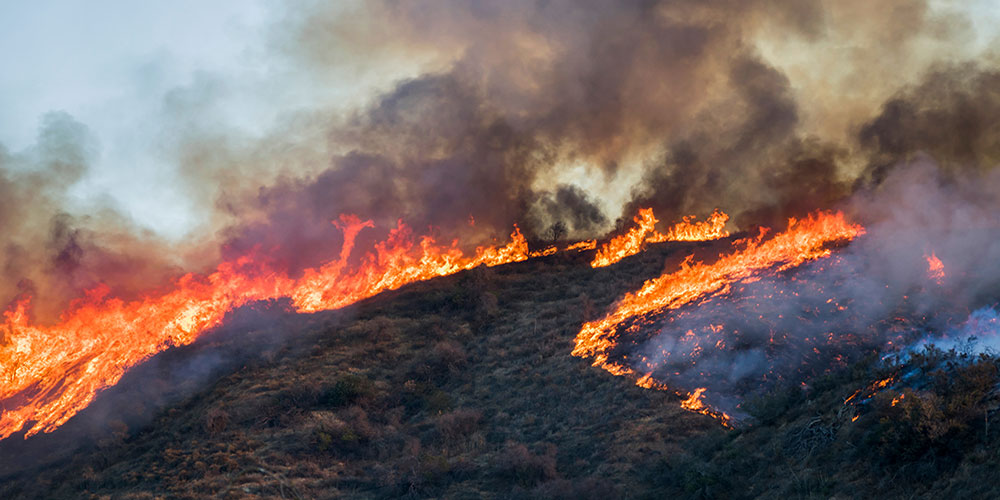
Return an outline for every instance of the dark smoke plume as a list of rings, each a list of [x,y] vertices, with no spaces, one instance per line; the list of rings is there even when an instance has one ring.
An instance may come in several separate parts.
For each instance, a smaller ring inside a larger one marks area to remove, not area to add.
[[[375,81],[345,107],[342,96],[278,109],[262,133],[248,133],[221,118],[221,99],[240,85],[224,75],[203,74],[159,97],[157,154],[174,163],[204,220],[182,244],[173,244],[139,228],[108,204],[78,206],[70,196],[100,148],[84,126],[61,114],[45,119],[36,147],[24,152],[0,151],[4,276],[0,301],[8,302],[26,291],[36,295],[36,308],[51,316],[81,291],[103,283],[117,296],[164,283],[183,270],[209,270],[217,260],[258,250],[292,273],[336,256],[341,238],[330,222],[346,211],[377,223],[360,238],[373,240],[401,219],[418,231],[474,245],[505,238],[516,222],[530,238],[545,240],[552,226],[562,223],[574,238],[599,237],[643,207],[653,207],[662,222],[719,208],[730,214],[736,230],[763,224],[780,227],[786,217],[836,205],[860,189],[877,189],[895,164],[928,154],[949,177],[990,170],[998,161],[997,63],[973,47],[969,15],[922,2],[746,1],[523,1],[365,2],[351,6],[304,0],[274,7],[263,56],[274,70],[260,90],[260,103],[296,92],[345,85],[345,75]]]

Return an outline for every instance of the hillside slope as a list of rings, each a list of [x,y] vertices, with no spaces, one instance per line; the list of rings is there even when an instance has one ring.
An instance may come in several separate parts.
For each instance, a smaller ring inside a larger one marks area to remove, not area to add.
[[[997,359],[933,351],[898,368],[877,362],[876,356],[803,386],[794,380],[744,404],[752,419],[738,430],[726,430],[710,417],[682,410],[674,393],[644,389],[569,355],[581,323],[605,311],[618,297],[692,253],[708,259],[728,243],[665,243],[608,268],[590,269],[586,254],[562,254],[495,268],[481,268],[389,292],[346,309],[309,315],[287,313],[281,304],[261,304],[232,313],[225,326],[189,346],[169,350],[138,367],[78,416],[52,434],[0,441],[0,498],[533,498],[850,498],[877,495],[889,498],[983,497],[997,491],[991,479],[1000,464],[1000,436],[990,422],[999,407]],[[881,392],[859,407],[845,407],[844,398],[875,380],[905,369],[921,384]]]
[[[604,497],[613,491],[635,491],[644,471],[663,455],[675,453],[684,438],[719,426],[713,419],[679,409],[676,395],[643,389],[568,355],[583,319],[599,313],[620,295],[661,270],[665,256],[679,259],[699,244],[669,244],[607,269],[590,269],[586,255],[560,255],[497,268],[483,268],[391,292],[342,311],[313,315],[271,314],[231,318],[224,334],[210,335],[190,348],[169,351],[151,361],[173,368],[139,368],[118,387],[110,389],[78,420],[102,423],[88,426],[83,449],[57,463],[18,472],[4,481],[0,497],[84,497],[88,495],[141,498],[214,496],[236,498],[259,496],[393,498],[404,495],[457,497],[506,496]],[[202,383],[217,366],[192,368],[192,357],[219,364],[227,374],[158,411],[146,409],[170,398],[150,395],[150,386],[168,386],[157,394],[174,393],[185,372]],[[75,443],[73,423],[36,441]],[[132,424],[118,413],[155,413],[153,422]],[[31,452],[35,438],[16,444],[17,435],[5,447]]]

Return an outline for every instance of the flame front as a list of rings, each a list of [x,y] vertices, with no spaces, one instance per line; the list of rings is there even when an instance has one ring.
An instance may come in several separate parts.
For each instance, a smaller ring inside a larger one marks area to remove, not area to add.
[[[728,215],[716,208],[706,221],[696,222],[693,215],[684,216],[681,222],[670,228],[666,234],[656,232],[648,237],[646,242],[655,243],[667,241],[705,241],[722,238],[729,236],[729,232],[724,229],[729,219]]]
[[[48,327],[30,322],[30,300],[25,298],[5,313],[0,338],[0,440],[25,429],[25,437],[54,430],[88,405],[101,389],[116,384],[129,368],[168,348],[193,342],[201,333],[220,324],[226,313],[250,302],[288,297],[297,311],[308,312],[340,308],[409,283],[447,275],[482,265],[493,266],[553,254],[555,246],[531,253],[522,232],[515,226],[507,245],[477,248],[473,255],[465,255],[454,241],[450,245],[440,244],[431,237],[417,237],[402,222],[356,264],[349,264],[357,234],[375,224],[347,214],[334,223],[345,237],[338,257],[293,279],[252,254],[220,264],[211,275],[188,274],[177,280],[171,291],[127,302],[110,296],[107,288],[96,288],[70,306],[57,323]],[[861,232],[860,227],[848,225],[840,215],[820,215],[794,224],[788,232],[762,243],[762,237],[745,243],[745,248],[711,265],[685,263],[680,271],[649,282],[639,292],[626,296],[618,311],[599,321],[586,324],[578,337],[574,355],[595,357],[595,364],[621,376],[635,372],[629,367],[608,362],[607,353],[614,344],[616,325],[629,317],[681,305],[707,293],[718,292],[730,282],[750,275],[753,271],[781,264],[783,269],[830,253],[821,247],[827,241],[850,238]],[[705,223],[693,223],[689,217],[666,233],[672,237],[692,237],[682,229],[701,224],[705,234],[721,235],[727,216],[718,212]],[[658,235],[651,209],[640,212],[638,237],[623,236],[638,252],[649,234]],[[652,378],[653,367],[639,383],[645,387],[666,389]],[[592,240],[567,246],[566,250],[590,250],[597,244]],[[725,417],[706,408],[702,412]],[[623,252],[603,252],[618,257]]]
[[[455,243],[440,246],[431,236],[416,240],[408,227],[401,223],[355,266],[347,266],[358,233],[374,224],[346,214],[334,223],[345,235],[339,258],[293,279],[262,264],[263,260],[248,256],[222,264],[208,276],[189,274],[179,279],[171,292],[130,302],[106,297],[107,289],[92,290],[85,298],[74,303],[54,326],[38,326],[29,322],[30,303],[27,298],[5,313],[0,339],[0,440],[26,427],[25,437],[54,430],[91,402],[100,389],[115,384],[130,367],[167,348],[192,343],[199,334],[219,324],[228,311],[254,301],[290,296],[297,311],[317,311],[342,307],[408,283],[450,274],[481,265],[493,266],[529,258],[527,242],[516,225],[506,246],[478,248],[473,256],[465,256]]]
[[[928,277],[932,280],[939,284],[943,284],[946,275],[945,274],[944,265],[940,259],[936,255],[932,250],[931,256],[925,256],[928,264]]]
[[[590,266],[595,268],[608,266],[617,262],[626,257],[639,253],[645,243],[658,243],[668,241],[704,241],[726,237],[730,234],[724,228],[729,219],[728,215],[716,209],[706,221],[700,222],[694,222],[695,216],[691,215],[685,216],[682,221],[670,228],[666,234],[658,232],[654,227],[658,221],[655,217],[651,208],[639,209],[639,214],[632,219],[636,225],[627,232],[612,239],[598,250]]]
[[[790,219],[788,229],[765,241],[766,229],[755,238],[734,242],[735,251],[710,264],[692,261],[690,257],[684,261],[679,269],[648,281],[636,292],[627,294],[617,303],[616,308],[603,318],[585,323],[577,336],[572,355],[593,358],[593,364],[614,374],[636,376],[638,384],[644,387],[666,388],[661,384],[653,382],[652,377],[658,366],[646,360],[640,370],[610,359],[611,350],[617,345],[620,327],[629,320],[678,308],[703,297],[724,295],[733,283],[742,280],[753,279],[755,275],[766,271],[779,272],[795,267],[805,262],[830,255],[829,245],[834,242],[850,240],[864,233],[862,226],[848,223],[841,213],[819,212],[801,220]],[[686,401],[687,405],[703,404],[700,400],[702,389]],[[636,221],[645,224],[652,220],[652,212]],[[696,411],[710,414],[702,405]]]
[[[697,388],[693,394],[692,392],[687,399],[681,402],[681,407],[688,410],[697,412],[706,408],[705,404],[703,403],[701,399],[707,388]]]

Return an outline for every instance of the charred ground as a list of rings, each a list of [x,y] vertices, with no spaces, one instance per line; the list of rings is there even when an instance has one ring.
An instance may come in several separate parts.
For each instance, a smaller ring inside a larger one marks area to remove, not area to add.
[[[568,353],[581,323],[605,311],[615,299],[690,253],[716,254],[726,243],[666,243],[607,268],[590,269],[589,254],[562,254],[495,268],[482,268],[392,291],[340,311],[307,315],[285,313],[281,304],[262,304],[231,314],[224,326],[192,345],[164,352],[138,368],[58,431],[24,441],[17,436],[0,443],[4,475],[0,495],[6,498],[202,498],[397,498],[401,497],[494,498],[697,498],[746,497],[965,496],[989,494],[991,476],[1000,462],[1000,439],[987,423],[996,407],[997,363],[991,358],[964,358],[958,353],[932,352],[909,361],[922,375],[923,385],[877,395],[859,409],[859,418],[842,403],[855,390],[887,374],[876,356],[803,386],[780,386],[746,404],[754,422],[729,432],[709,417],[681,410],[675,394],[639,388],[626,378],[613,376]],[[908,390],[906,404],[892,405],[889,400]]]

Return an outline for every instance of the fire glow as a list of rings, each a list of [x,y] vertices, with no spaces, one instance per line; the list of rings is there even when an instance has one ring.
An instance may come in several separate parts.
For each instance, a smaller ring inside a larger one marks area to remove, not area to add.
[[[484,265],[491,266],[526,260],[530,255],[525,238],[516,226],[507,245],[477,248],[474,255],[465,256],[456,243],[441,245],[431,237],[416,238],[402,222],[354,267],[347,264],[358,232],[375,224],[347,214],[334,223],[345,237],[339,257],[294,279],[267,267],[251,255],[223,263],[209,276],[189,274],[180,278],[171,292],[130,302],[108,297],[106,288],[91,290],[86,297],[75,302],[54,326],[33,325],[29,319],[30,300],[25,298],[5,314],[0,339],[0,408],[0,440],[26,427],[25,437],[54,430],[87,406],[101,389],[116,384],[128,368],[169,347],[190,344],[204,331],[220,324],[228,311],[254,301],[290,297],[296,311],[309,312],[339,308],[406,284]]]
[[[693,215],[685,216],[681,222],[674,225],[665,233],[661,233],[654,228],[658,221],[655,217],[651,208],[640,209],[638,215],[633,218],[636,225],[627,232],[614,238],[600,248],[591,263],[591,267],[595,268],[608,266],[617,262],[626,257],[639,253],[647,243],[658,243],[668,241],[704,241],[728,237],[729,233],[724,228],[729,219],[728,215],[716,209],[705,221],[696,222]]]
[[[267,266],[265,259],[258,259],[252,254],[221,264],[210,275],[187,274],[176,281],[173,291],[128,302],[110,296],[107,288],[97,288],[73,303],[56,324],[49,326],[34,325],[30,319],[31,298],[25,297],[4,314],[4,324],[0,336],[0,409],[0,440],[26,428],[25,437],[54,430],[90,404],[101,389],[116,384],[129,368],[168,348],[193,343],[201,333],[220,324],[228,311],[252,302],[289,296],[296,312],[312,312],[337,309],[406,284],[448,275],[479,266],[495,266],[554,254],[560,249],[554,245],[531,253],[526,240],[516,225],[506,246],[478,247],[473,255],[466,256],[455,241],[445,246],[429,236],[417,237],[402,221],[354,266],[349,263],[359,233],[375,224],[353,215],[342,215],[334,224],[344,237],[338,258],[316,268],[308,269],[296,280]],[[650,230],[658,238],[692,238],[704,231],[720,231],[728,217],[716,211],[709,223],[692,223],[688,216],[665,235]],[[597,247],[596,239],[570,244],[563,251],[587,251]],[[655,222],[650,209],[642,210],[643,220]]]
[[[944,280],[946,276],[944,266],[941,260],[936,255],[934,251],[926,258],[928,265],[928,277],[933,280],[938,284],[943,284]]]
[[[634,319],[642,319],[690,304],[700,299],[725,295],[736,282],[758,280],[761,274],[782,272],[806,262],[830,256],[830,244],[851,240],[865,232],[861,226],[847,222],[841,213],[818,212],[802,220],[790,220],[787,230],[765,240],[766,230],[762,229],[757,237],[733,242],[734,251],[710,264],[695,262],[689,256],[678,269],[646,282],[638,291],[626,294],[604,318],[585,323],[577,336],[572,355],[593,358],[593,364],[614,374],[636,377],[639,386],[663,389],[667,387],[652,379],[659,365],[646,359],[627,363],[611,360],[611,352],[617,345],[623,324]],[[700,389],[688,396],[684,408],[715,416],[725,423],[729,421],[729,415],[711,409],[701,401],[705,389]],[[632,329],[641,327],[641,321],[627,328]]]

